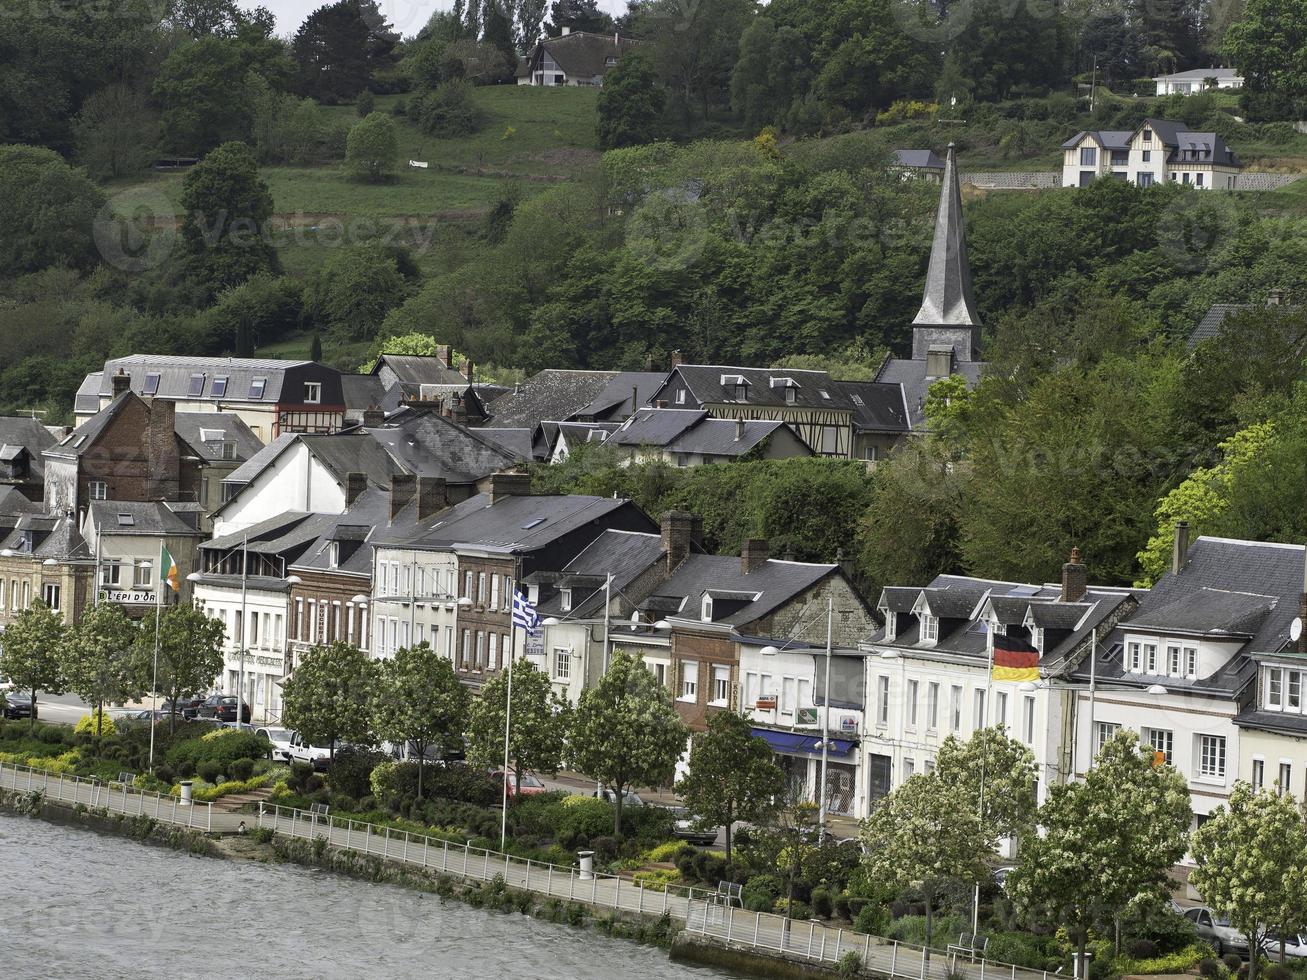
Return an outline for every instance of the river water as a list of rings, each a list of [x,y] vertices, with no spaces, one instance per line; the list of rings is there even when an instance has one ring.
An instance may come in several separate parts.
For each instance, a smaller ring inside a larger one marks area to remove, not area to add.
[[[196,857],[115,837],[26,818],[0,814],[0,974],[5,978],[134,976],[268,978],[458,977],[462,980],[629,980],[713,980],[727,974],[669,963],[665,951],[523,916],[488,911],[387,885],[369,884],[289,865],[271,865]]]

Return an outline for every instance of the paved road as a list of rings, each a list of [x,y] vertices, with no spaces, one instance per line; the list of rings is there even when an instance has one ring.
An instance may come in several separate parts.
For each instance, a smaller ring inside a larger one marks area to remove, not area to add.
[[[43,722],[73,725],[81,718],[90,713],[90,708],[73,694],[56,695],[38,692],[37,699],[37,710],[38,720]]]

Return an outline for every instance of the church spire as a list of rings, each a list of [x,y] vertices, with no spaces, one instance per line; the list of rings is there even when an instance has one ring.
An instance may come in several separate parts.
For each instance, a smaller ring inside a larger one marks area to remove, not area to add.
[[[976,311],[967,254],[960,188],[957,174],[954,144],[949,143],[931,254],[920,311],[913,322],[914,328],[933,327],[966,328],[973,341],[969,346],[974,347],[974,333],[981,324]],[[926,332],[918,329],[913,333],[920,334]],[[917,344],[914,338],[914,358]]]

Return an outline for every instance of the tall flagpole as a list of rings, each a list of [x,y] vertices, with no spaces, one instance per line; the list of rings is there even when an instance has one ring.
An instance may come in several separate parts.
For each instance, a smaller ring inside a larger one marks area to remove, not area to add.
[[[159,573],[156,583],[156,623],[154,643],[152,680],[152,715],[150,727],[149,762],[148,767],[152,774],[154,770],[153,763],[155,741],[155,728],[158,722],[158,692],[157,688],[159,649],[160,645],[160,624],[162,608],[163,575],[166,573],[163,567],[161,550]]]
[[[501,851],[505,850],[508,803],[509,758],[512,703],[513,667],[516,654],[516,624],[518,600],[518,589],[519,579],[515,574],[510,617],[510,641],[504,739],[504,755],[502,797],[501,834]],[[520,572],[520,567],[515,570]]]
[[[982,716],[979,720],[982,740],[982,760],[979,789],[978,816],[979,827],[983,834],[985,789],[987,760],[987,743],[982,729],[986,729],[992,694],[992,689],[995,653],[994,648],[994,635],[992,626],[988,633],[989,643],[989,654]],[[978,921],[980,885],[978,881],[975,886],[973,900],[972,931],[973,937],[978,931]]]

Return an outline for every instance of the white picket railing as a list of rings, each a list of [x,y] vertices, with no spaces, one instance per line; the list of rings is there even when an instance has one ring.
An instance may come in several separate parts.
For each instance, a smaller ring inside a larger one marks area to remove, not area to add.
[[[582,872],[579,868],[535,861],[446,839],[262,802],[256,824],[297,839],[326,839],[326,844],[483,882],[500,876],[506,885],[565,900],[582,902],[595,907],[656,915],[666,914],[682,923],[690,933],[718,940],[726,945],[772,951],[797,959],[833,963],[849,952],[856,952],[864,966],[880,975],[907,980],[944,980],[956,974],[971,980],[1049,980],[1049,973],[983,959],[932,951],[928,957],[922,947],[768,913],[750,912],[728,905],[717,891],[676,885],[655,888],[610,874]]]
[[[126,815],[145,816],[164,822],[207,831],[213,830],[213,804],[206,802],[184,803],[177,797],[139,789],[127,782],[114,781],[106,782],[97,778],[52,772],[0,761],[0,788],[24,792],[40,792],[50,799],[60,802],[85,805],[89,809],[104,809]]]

